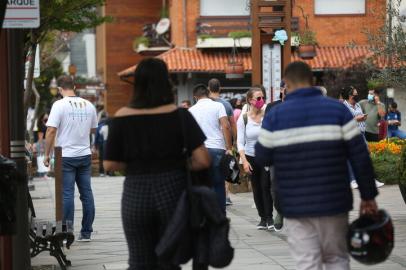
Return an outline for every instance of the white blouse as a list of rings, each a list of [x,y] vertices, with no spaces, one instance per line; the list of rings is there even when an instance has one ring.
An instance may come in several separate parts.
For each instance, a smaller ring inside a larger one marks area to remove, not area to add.
[[[246,155],[253,157],[255,156],[255,145],[258,139],[259,134],[262,124],[262,118],[260,123],[258,123],[254,121],[247,115],[247,124],[245,127],[243,114],[241,114],[237,122],[237,145],[238,151],[244,150]]]

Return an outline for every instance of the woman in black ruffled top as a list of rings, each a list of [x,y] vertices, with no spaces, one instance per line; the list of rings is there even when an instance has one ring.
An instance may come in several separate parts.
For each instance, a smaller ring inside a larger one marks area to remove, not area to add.
[[[174,103],[174,97],[166,64],[162,60],[150,58],[139,63],[135,72],[133,98],[129,106],[121,108],[109,122],[109,134],[106,146],[104,166],[107,171],[125,170],[126,175],[122,200],[122,217],[124,230],[129,249],[129,269],[180,269],[179,266],[159,265],[154,250],[174,211],[179,197],[186,186],[185,169],[185,158],[182,150],[184,142],[182,130],[182,121],[185,125],[186,141],[186,147],[190,156],[193,170],[201,170],[209,167],[210,163],[208,152],[204,145],[205,136],[191,114],[187,110],[177,108]]]

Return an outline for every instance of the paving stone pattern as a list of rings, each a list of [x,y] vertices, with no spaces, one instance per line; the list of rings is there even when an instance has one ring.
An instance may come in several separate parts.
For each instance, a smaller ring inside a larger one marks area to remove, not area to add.
[[[66,251],[68,257],[72,262],[71,270],[123,270],[127,268],[128,253],[121,223],[120,206],[123,178],[119,177],[92,178],[96,207],[96,217],[94,225],[93,241],[89,243],[83,243],[75,242],[70,249]],[[231,196],[235,205],[228,207],[228,216],[231,220],[231,228],[230,237],[232,244],[236,249],[235,258],[231,266],[225,269],[234,270],[295,270],[294,263],[289,253],[285,231],[277,232],[257,231],[255,226],[258,222],[256,210],[252,208],[253,201],[251,192]],[[378,199],[379,206],[389,211],[395,223],[396,241],[395,248],[389,260],[385,263],[374,266],[364,266],[353,261],[351,265],[354,270],[395,270],[406,269],[406,206],[403,202],[397,186],[386,186],[380,189],[380,195]],[[38,219],[54,220],[54,184],[53,179],[35,179],[36,190],[31,192],[36,210]],[[59,269],[59,267],[44,268],[44,266],[57,265],[56,261],[45,252],[32,259],[32,264],[37,269]],[[79,195],[76,193],[75,230],[79,233],[82,213]],[[359,204],[358,192],[354,191],[356,210]],[[353,211],[350,218],[353,219],[358,215],[358,211]],[[191,269],[190,264],[183,267],[183,269]]]

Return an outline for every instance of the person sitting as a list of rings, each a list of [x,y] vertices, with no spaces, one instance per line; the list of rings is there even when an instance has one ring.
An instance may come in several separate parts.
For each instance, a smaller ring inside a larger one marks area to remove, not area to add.
[[[392,102],[389,108],[389,111],[387,116],[386,119],[388,122],[388,136],[389,138],[396,137],[402,139],[406,139],[406,132],[402,130],[399,129],[399,126],[401,126],[401,114],[397,109],[397,104],[396,102]]]

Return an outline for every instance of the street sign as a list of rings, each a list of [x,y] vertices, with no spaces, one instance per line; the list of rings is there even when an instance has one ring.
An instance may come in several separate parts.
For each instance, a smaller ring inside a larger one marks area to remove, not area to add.
[[[40,24],[40,11],[39,0],[7,0],[7,7],[3,24],[3,28],[38,28]]]

